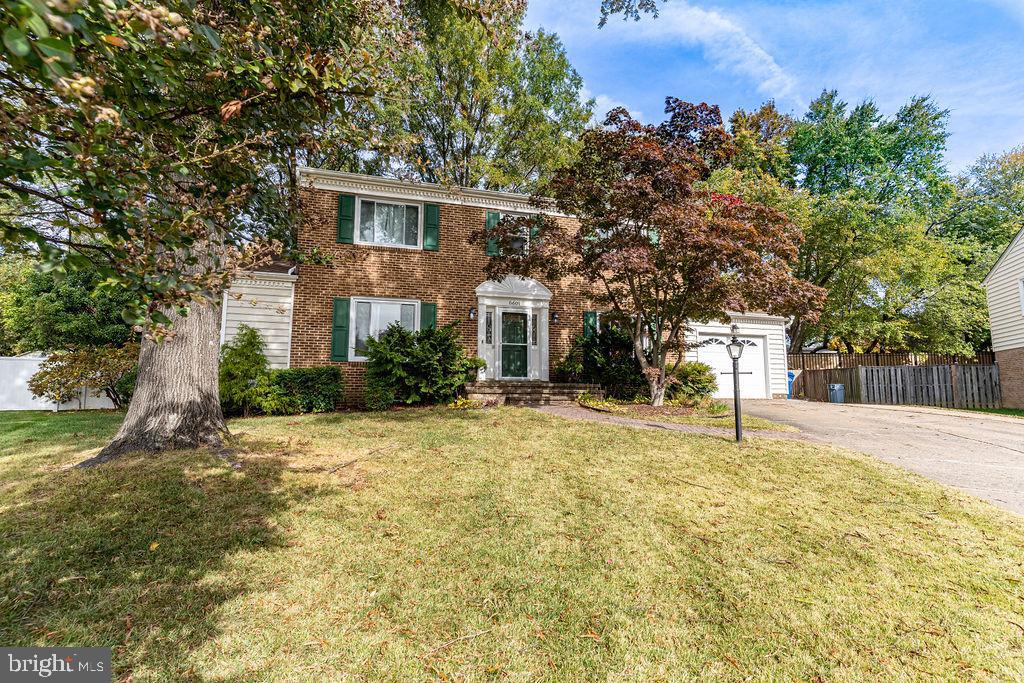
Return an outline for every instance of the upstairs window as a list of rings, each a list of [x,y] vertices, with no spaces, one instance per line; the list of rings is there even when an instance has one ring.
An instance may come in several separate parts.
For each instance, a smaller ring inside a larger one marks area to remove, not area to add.
[[[418,205],[391,203],[365,199],[360,199],[358,217],[358,241],[362,243],[417,248],[420,244],[421,211]]]

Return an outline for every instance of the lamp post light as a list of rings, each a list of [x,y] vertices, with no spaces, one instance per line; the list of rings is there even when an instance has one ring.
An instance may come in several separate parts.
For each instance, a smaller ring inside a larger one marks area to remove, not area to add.
[[[737,338],[738,326],[734,323],[731,327],[732,336],[730,343],[726,345],[727,352],[732,362],[732,370],[734,390],[734,407],[735,429],[736,439],[737,443],[742,442],[742,423],[739,373],[739,361],[742,355],[743,350],[743,346]]]

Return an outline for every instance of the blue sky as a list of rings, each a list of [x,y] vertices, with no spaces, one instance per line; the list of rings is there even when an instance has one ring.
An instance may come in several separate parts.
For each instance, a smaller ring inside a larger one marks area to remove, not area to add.
[[[799,116],[823,88],[836,88],[849,103],[871,98],[889,115],[914,95],[930,95],[943,107],[951,110],[948,164],[954,171],[963,169],[981,154],[996,153],[1024,144],[1024,0],[840,1],[807,0],[763,1],[666,0],[657,19],[645,15],[638,23],[615,18],[598,30],[599,0],[531,0],[526,23],[528,29],[543,27],[559,34],[590,95],[597,98],[600,113],[620,104],[647,122],[661,121],[665,95],[719,104],[726,118],[735,108],[754,108],[767,99],[774,99],[782,110]]]

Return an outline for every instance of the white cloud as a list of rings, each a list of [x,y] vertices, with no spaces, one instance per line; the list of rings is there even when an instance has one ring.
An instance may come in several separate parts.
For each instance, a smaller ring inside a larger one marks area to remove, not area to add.
[[[590,89],[584,86],[580,93],[580,99],[585,101],[591,98],[595,99],[594,114],[594,122],[598,122],[602,121],[607,113],[611,110],[617,107],[625,107],[633,118],[640,121],[644,120],[643,112],[633,108],[624,102],[604,94],[593,94]]]
[[[745,76],[756,82],[758,91],[767,96],[801,104],[797,94],[797,79],[777,63],[774,57],[733,20],[714,10],[707,10],[682,1],[673,1],[663,6],[657,19],[646,19],[635,24],[630,22],[626,29],[635,39],[663,42],[679,41],[689,46],[698,46],[702,48],[707,59],[718,68]]]

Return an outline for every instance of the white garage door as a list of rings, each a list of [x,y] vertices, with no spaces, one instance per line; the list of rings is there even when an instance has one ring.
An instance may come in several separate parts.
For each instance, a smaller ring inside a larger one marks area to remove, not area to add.
[[[764,337],[739,337],[740,342],[745,346],[740,361],[740,392],[742,398],[769,398],[766,383],[766,343]],[[697,353],[698,360],[711,366],[717,378],[719,387],[715,398],[733,398],[732,362],[727,353],[726,346],[731,338],[726,336],[701,335]]]

